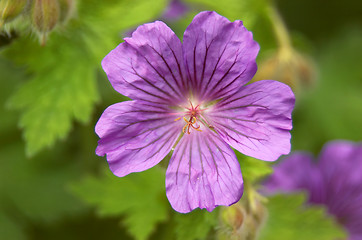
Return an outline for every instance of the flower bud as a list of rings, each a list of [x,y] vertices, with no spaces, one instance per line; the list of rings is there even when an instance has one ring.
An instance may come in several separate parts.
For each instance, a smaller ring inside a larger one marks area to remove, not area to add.
[[[250,200],[243,200],[243,199],[232,206],[223,208],[221,212],[221,226],[218,235],[218,240],[230,240],[245,239],[252,240],[257,239],[259,231],[266,217],[266,209],[260,201],[255,198],[252,203],[253,207],[251,205]]]
[[[60,9],[59,4],[57,0],[34,0],[33,3],[31,11],[31,16],[33,25],[37,31],[41,33],[45,33],[50,31],[55,27],[58,22],[60,13]]]
[[[242,225],[244,221],[244,217],[246,214],[245,210],[244,209],[241,205],[242,204],[238,203],[224,209],[223,210],[221,213],[221,217],[223,222],[225,223],[227,227],[230,227],[233,231],[237,231]]]
[[[54,29],[59,20],[60,11],[59,2],[56,0],[33,0],[31,11],[31,13],[32,23],[35,29],[39,32],[40,36],[41,45],[45,45],[46,40],[48,32],[49,32]]]
[[[287,48],[282,48],[272,54],[259,65],[258,72],[254,78],[253,81],[268,79],[275,80],[282,82],[288,85],[296,92],[311,87],[315,81],[316,76],[316,72],[315,67],[311,59],[307,56],[299,53],[293,49]]]
[[[21,14],[25,8],[27,3],[27,0],[0,0],[0,22],[4,23],[8,22],[12,20]]]
[[[75,11],[76,3],[75,5],[75,0],[59,0],[60,13],[59,20],[60,23],[64,23],[68,21],[73,15]]]

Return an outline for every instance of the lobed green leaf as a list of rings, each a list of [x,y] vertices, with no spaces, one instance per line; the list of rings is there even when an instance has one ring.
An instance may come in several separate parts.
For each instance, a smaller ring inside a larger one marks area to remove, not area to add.
[[[175,224],[176,222],[175,231],[176,239],[181,240],[190,240],[205,239],[213,228],[217,225],[218,221],[218,213],[217,209],[212,212],[208,212],[205,210],[201,210],[197,209],[187,214],[181,214],[177,213],[174,217],[175,217]]]
[[[338,225],[333,217],[327,214],[325,210],[322,206],[310,205],[307,206],[304,204],[306,199],[305,195],[301,194],[294,195],[277,195],[270,197],[267,206],[269,213],[269,215],[264,227],[261,231],[259,239],[263,240],[276,239],[276,237],[280,240],[303,240],[307,239],[314,240],[320,240],[343,239],[346,237],[345,233],[341,226]]]
[[[156,167],[141,173],[132,174],[122,178],[115,177],[109,170],[99,178],[93,177],[89,177],[78,183],[73,184],[71,188],[75,195],[76,195],[90,205],[96,207],[96,210],[100,216],[124,216],[122,222],[127,228],[130,234],[138,240],[142,240],[147,239],[150,234],[155,231],[157,224],[166,221],[168,217],[168,205],[165,194],[164,175],[164,171]]]
[[[3,53],[8,58],[21,65],[26,66],[30,77],[14,94],[9,101],[9,106],[22,112],[19,126],[24,129],[24,135],[27,153],[31,156],[46,147],[53,146],[57,139],[63,139],[68,135],[74,119],[86,124],[90,119],[94,105],[99,99],[96,83],[97,72],[102,58],[121,41],[120,33],[125,29],[153,18],[163,10],[166,0],[151,1],[140,0],[134,1],[108,1],[81,1],[79,5],[79,16],[75,19],[71,20],[67,26],[60,26],[57,32],[51,33],[46,46],[41,46],[29,36],[23,36],[12,43]]]

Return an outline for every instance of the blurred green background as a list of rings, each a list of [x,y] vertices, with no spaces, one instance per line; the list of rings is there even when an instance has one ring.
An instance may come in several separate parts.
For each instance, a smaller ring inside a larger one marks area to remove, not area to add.
[[[107,106],[127,99],[112,88],[99,64],[104,56],[119,44],[127,33],[139,25],[160,19],[166,22],[182,40],[184,30],[198,12],[205,10],[213,10],[233,21],[240,18],[262,48],[257,60],[259,68],[254,80],[271,79],[285,82],[292,87],[296,95],[296,105],[293,115],[292,150],[303,150],[318,154],[325,142],[335,139],[362,140],[362,1],[293,1],[281,0],[273,2],[265,0],[189,0],[177,3],[188,9],[175,17],[165,16],[165,10],[170,7],[170,2],[165,0],[104,0],[59,1],[63,7],[59,13],[67,16],[57,18],[53,25],[51,18],[42,24],[37,22],[33,14],[45,14],[51,7],[45,8],[39,13],[34,10],[34,1],[13,1],[18,8],[22,2],[28,4],[12,18],[0,23],[0,215],[0,239],[184,239],[253,239],[258,236],[262,239],[328,239],[345,238],[344,229],[321,207],[301,208],[305,198],[303,194],[292,196],[275,196],[266,202],[256,192],[260,181],[271,172],[270,165],[238,154],[246,186],[242,201],[230,208],[220,207],[211,213],[198,210],[186,215],[175,212],[168,203],[165,194],[164,177],[165,169],[158,167],[122,178],[117,178],[110,173],[106,159],[95,155],[98,138],[94,132],[95,123]],[[1,11],[4,19],[4,4],[10,1],[0,0]],[[49,4],[53,1],[43,1]]]

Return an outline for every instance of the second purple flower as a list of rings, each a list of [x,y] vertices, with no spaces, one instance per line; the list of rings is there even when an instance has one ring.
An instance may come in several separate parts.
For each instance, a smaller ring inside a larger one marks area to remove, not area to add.
[[[115,175],[121,177],[133,172],[143,171],[156,165],[172,150],[174,151],[166,173],[166,194],[173,208],[177,211],[185,213],[197,208],[206,208],[209,212],[219,205],[231,205],[241,198],[243,191],[243,182],[240,167],[232,147],[244,154],[267,161],[274,161],[281,155],[290,153],[290,131],[292,127],[291,113],[294,106],[294,95],[288,86],[277,81],[265,80],[246,85],[253,77],[257,69],[255,60],[259,50],[258,44],[253,40],[252,33],[246,30],[241,21],[232,22],[214,12],[201,12],[193,20],[185,31],[182,43],[168,26],[162,22],[158,21],[140,26],[134,33],[104,58],[102,65],[114,89],[133,100],[112,105],[105,110],[96,126],[96,132],[100,138],[96,153],[101,156],[106,154],[110,168]]]

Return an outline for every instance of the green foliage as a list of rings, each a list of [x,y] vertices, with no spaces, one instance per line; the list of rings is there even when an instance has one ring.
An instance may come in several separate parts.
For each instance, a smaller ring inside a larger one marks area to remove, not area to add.
[[[26,239],[26,238],[20,226],[11,219],[2,212],[0,210],[0,230],[1,238],[4,239],[12,239],[21,240]]]
[[[237,0],[226,0],[222,1],[214,0],[187,0],[191,4],[201,4],[201,7],[205,6],[207,10],[213,10],[226,17],[232,21],[240,19],[244,22],[247,27],[251,27],[255,22],[257,17],[265,11],[266,1],[264,0],[243,0],[245,1]]]
[[[181,214],[177,213],[175,216],[175,221],[176,225],[175,230],[176,236],[178,240],[189,240],[206,239],[209,233],[216,225],[218,221],[218,210],[214,210],[213,212],[208,212],[205,210],[201,210],[197,209],[190,213],[186,214]]]
[[[127,228],[130,234],[138,240],[147,239],[150,234],[155,230],[158,223],[163,222],[168,219],[168,205],[165,195],[165,190],[164,179],[165,171],[155,167],[144,172],[129,175],[123,178],[119,178],[115,176],[108,170],[99,178],[89,177],[78,183],[71,186],[74,193],[90,205],[95,206],[98,214],[101,216],[124,216],[123,223]]]
[[[235,150],[235,152],[240,164],[243,177],[244,181],[251,183],[257,182],[267,176],[273,172],[273,170],[270,163],[268,162],[257,159],[244,155],[241,153]]]
[[[84,39],[88,46],[88,50],[92,52],[97,59],[97,65],[99,66],[103,57],[119,43],[124,36],[126,31],[136,28],[137,26],[146,22],[153,21],[161,14],[168,2],[167,0],[157,0],[153,1],[141,0],[124,0],[120,1],[110,0],[105,1],[91,0],[83,0],[79,12],[79,18],[81,22],[83,34],[85,34]]]
[[[24,130],[24,135],[27,145],[27,154],[32,155],[45,147],[52,146],[57,139],[64,139],[71,129],[73,118],[85,124],[89,121],[94,105],[99,98],[96,83],[96,72],[102,58],[121,41],[120,32],[134,25],[151,19],[161,12],[165,4],[165,0],[151,1],[138,0],[139,1],[81,1],[79,8],[79,17],[69,22],[69,25],[51,34],[46,46],[41,46],[29,36],[23,36],[8,47],[3,54],[17,63],[26,66],[29,74],[29,80],[22,85],[11,98],[9,106],[22,112],[20,119],[20,125]]]
[[[322,206],[308,206],[304,205],[306,198],[303,194],[297,195],[277,195],[270,197],[267,205],[269,213],[269,215],[264,227],[261,232],[259,240],[272,240],[276,239],[283,240],[306,240],[304,239],[313,240],[321,240],[344,239],[345,234],[342,228],[336,223],[332,217],[328,215]]]
[[[2,57],[0,57],[0,70],[2,79],[0,82],[0,111],[3,117],[0,118],[0,131],[1,135],[0,144],[0,223],[0,234],[2,239],[26,239],[24,231],[26,227],[27,221],[42,222],[53,222],[61,218],[66,215],[70,216],[78,213],[84,210],[81,203],[65,189],[66,182],[78,176],[75,165],[64,162],[63,160],[69,157],[64,154],[58,154],[59,151],[53,155],[49,153],[38,157],[36,162],[28,161],[24,155],[23,147],[25,145],[21,144],[16,124],[17,119],[17,115],[14,111],[10,111],[5,107],[5,102],[15,87],[14,82],[19,81],[26,76],[22,68],[16,67]],[[63,149],[58,147],[59,150]]]
[[[85,49],[77,48],[77,42],[68,41],[60,36],[56,36],[46,47],[42,48],[36,43],[32,42],[27,39],[22,39],[13,44],[7,53],[21,58],[22,63],[27,65],[34,71],[30,80],[22,85],[20,89],[13,95],[9,103],[11,107],[18,109],[23,111],[20,121],[20,126],[25,129],[24,137],[27,143],[27,153],[31,155],[35,153],[44,147],[53,145],[57,138],[64,138],[71,128],[71,122],[73,118],[85,123],[88,121],[94,104],[98,97],[95,82],[95,72],[91,70],[92,64]],[[17,49],[27,49],[22,55],[16,53]]]
[[[5,103],[11,94],[14,90],[14,82],[19,81],[26,77],[24,71],[20,68],[15,66],[9,61],[4,58],[0,54],[0,71],[1,75],[0,88],[0,112],[2,113],[2,117],[0,117],[0,133],[5,134],[8,132],[13,130],[16,126],[17,116],[13,111],[9,111]]]
[[[64,162],[62,157],[56,157],[58,153],[50,154],[45,154],[42,158],[38,158],[36,162],[26,160],[22,150],[23,144],[16,143],[4,145],[0,149],[0,154],[1,158],[0,165],[0,198],[4,201],[0,208],[0,212],[11,209],[21,215],[17,218],[22,218],[45,222],[54,221],[65,215],[69,215],[76,214],[83,210],[81,202],[68,192],[66,188],[68,181],[74,180],[78,175],[78,167],[70,162]],[[53,161],[47,161],[51,157]]]
[[[360,125],[362,121],[362,96],[361,92],[362,86],[362,68],[354,66],[357,63],[362,63],[362,31],[358,30],[352,31],[345,31],[341,33],[341,37],[335,39],[321,49],[320,54],[320,67],[319,78],[314,89],[304,95],[301,101],[297,102],[293,120],[294,129],[292,133],[292,146],[296,149],[314,150],[316,154],[325,142],[334,139],[346,139],[359,141],[362,134],[362,129]],[[311,138],[311,132],[313,133]]]

